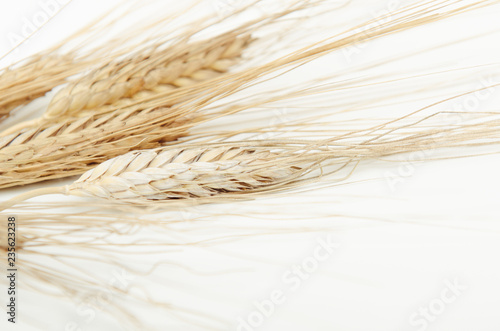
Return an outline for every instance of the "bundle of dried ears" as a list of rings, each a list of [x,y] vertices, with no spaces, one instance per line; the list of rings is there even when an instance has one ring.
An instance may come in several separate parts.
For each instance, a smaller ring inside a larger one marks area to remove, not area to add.
[[[248,51],[263,38],[258,34],[281,19],[298,22],[305,18],[295,16],[328,1],[297,0],[273,14],[266,14],[208,38],[198,38],[198,34],[219,25],[210,23],[191,29],[189,35],[173,38],[144,39],[119,51],[85,56],[51,51],[4,71],[0,79],[0,118],[6,117],[13,109],[43,95],[58,85],[62,88],[54,94],[42,118],[17,124],[3,132],[0,141],[0,189],[77,175],[82,177],[66,185],[31,190],[0,204],[0,212],[19,205],[28,206],[27,200],[41,195],[58,194],[76,197],[81,201],[90,201],[94,210],[167,210],[177,202],[196,204],[241,200],[287,192],[314,182],[329,184],[340,171],[364,162],[404,153],[440,148],[499,144],[500,121],[494,112],[458,124],[434,126],[425,122],[440,112],[425,116],[418,111],[385,120],[379,125],[349,130],[334,122],[322,121],[320,129],[310,129],[317,139],[297,137],[238,140],[239,134],[246,131],[267,132],[275,129],[266,126],[251,128],[244,121],[239,127],[197,136],[193,128],[258,108],[266,110],[276,101],[293,103],[295,97],[317,95],[319,100],[328,93],[328,84],[312,83],[308,89],[294,93],[279,88],[256,96],[245,92],[336,50],[467,12],[500,1],[428,1],[407,6],[374,27],[370,21],[356,27],[313,43],[276,59],[245,68],[246,63],[259,57]],[[45,214],[40,225],[46,227],[42,234],[28,216],[20,224],[26,228],[17,242],[22,252],[47,242],[63,246],[79,248],[109,236],[123,234],[108,224],[136,224],[126,218],[100,214],[55,215],[53,219],[78,220],[74,223],[50,222]],[[31,265],[33,275],[48,283],[57,278],[62,291],[71,296],[79,291],[71,280]],[[302,107],[311,121],[334,112],[328,102],[318,101],[317,105]],[[92,237],[88,242],[63,241],[63,235],[74,238],[83,233]],[[6,251],[7,233],[3,227],[0,231],[0,251]],[[133,234],[128,233],[119,245],[134,247]],[[284,124],[280,128],[305,128],[309,122]],[[64,207],[64,203],[52,203],[47,208]],[[33,80],[29,74],[36,70],[40,77]],[[83,285],[100,286],[99,282],[93,280]],[[129,318],[140,325],[131,313]]]
[[[251,39],[250,34],[261,26],[300,11],[309,6],[300,6],[267,15],[208,42],[190,45],[183,43],[172,52],[156,52],[157,44],[149,54],[140,53],[128,60],[109,63],[70,85],[55,96],[44,119],[35,123],[33,128],[4,136],[0,141],[0,188],[15,186],[79,174],[106,160],[134,150],[158,147],[186,135],[193,126],[206,122],[208,113],[214,119],[240,110],[231,108],[206,111],[215,103],[280,70],[296,67],[362,39],[369,40],[462,13],[485,4],[481,1],[471,5],[465,5],[437,15],[441,8],[432,3],[402,10],[399,17],[386,22],[372,31],[352,32],[333,41],[329,38],[270,62],[235,73],[214,78],[214,72],[206,69],[225,71],[228,65],[238,58],[241,52]],[[192,80],[209,78],[206,82],[190,85]],[[173,91],[170,84],[185,86]],[[168,83],[169,87],[163,88],[162,82]]]

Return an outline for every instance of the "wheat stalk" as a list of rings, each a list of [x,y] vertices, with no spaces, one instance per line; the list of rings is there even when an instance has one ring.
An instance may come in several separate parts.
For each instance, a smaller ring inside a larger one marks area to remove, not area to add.
[[[279,154],[266,150],[257,150],[245,148],[221,147],[219,148],[170,149],[160,152],[150,151],[132,152],[107,161],[82,175],[78,180],[66,188],[66,194],[80,196],[88,196],[133,202],[135,199],[142,200],[159,200],[194,197],[202,198],[226,192],[241,192],[253,190],[280,181],[301,169],[293,165],[283,166],[276,161],[276,165],[270,165],[269,160],[279,158]]]
[[[232,142],[209,145],[203,147],[195,145],[178,148],[165,148],[157,150],[136,151],[111,159],[88,171],[73,183],[57,190],[67,195],[90,197],[141,205],[161,200],[219,198],[228,199],[289,189],[295,186],[337,171],[324,168],[334,165],[343,168],[346,164],[398,154],[438,148],[455,146],[485,138],[491,139],[480,144],[497,144],[499,136],[497,130],[500,121],[488,119],[481,123],[464,125],[453,129],[424,130],[417,133],[403,134],[402,138],[383,139],[397,129],[385,130],[362,142],[350,142],[350,136],[356,137],[357,132],[324,140],[305,142],[295,142],[288,140],[277,140],[248,142],[244,143]],[[321,168],[323,172],[313,173]]]
[[[227,192],[242,193],[273,185],[300,172],[301,168],[293,164],[285,165],[278,162],[273,166],[272,161],[281,156],[267,149],[260,149],[226,146],[216,148],[176,148],[157,151],[149,150],[128,153],[102,163],[95,168],[87,172],[71,185],[57,188],[43,189],[43,194],[58,193],[79,196],[87,196],[132,202],[136,202],[197,197],[202,198]],[[17,198],[17,202],[38,195],[41,191],[36,190]]]

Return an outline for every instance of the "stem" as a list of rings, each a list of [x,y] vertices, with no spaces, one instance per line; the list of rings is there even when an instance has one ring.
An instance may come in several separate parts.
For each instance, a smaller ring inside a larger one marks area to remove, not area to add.
[[[42,188],[33,190],[19,195],[0,204],[0,211],[3,211],[19,203],[32,198],[39,196],[51,194],[66,194],[66,187],[64,186],[62,187]]]
[[[12,126],[5,130],[0,133],[0,136],[6,136],[20,131],[23,129],[28,128],[34,126],[38,126],[39,122],[40,124],[42,120],[41,118],[36,118],[36,119],[24,121],[15,125]]]

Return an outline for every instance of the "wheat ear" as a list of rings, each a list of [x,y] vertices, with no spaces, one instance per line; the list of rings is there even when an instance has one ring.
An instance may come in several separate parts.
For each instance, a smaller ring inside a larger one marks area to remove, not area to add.
[[[218,148],[177,148],[160,151],[147,150],[128,153],[102,163],[98,166],[82,175],[79,179],[72,184],[64,187],[37,190],[23,194],[1,205],[0,209],[8,208],[22,201],[39,195],[57,193],[78,196],[87,196],[138,203],[148,201],[197,197],[202,198],[225,193],[242,193],[274,185],[300,172],[301,168],[292,164],[272,163],[279,155],[267,149],[257,149],[241,147],[222,146]]]
[[[159,85],[169,84],[178,87],[190,84],[190,79],[205,79],[217,71],[225,71],[241,53],[248,43],[250,36],[245,37],[217,38],[212,41],[199,42],[189,46],[184,52],[172,58],[168,53],[168,49],[157,54],[153,54],[106,65],[81,79],[69,85],[55,95],[44,115],[45,118],[53,118],[63,116],[73,116],[80,111],[97,108],[104,105],[112,104],[121,99],[133,96],[141,91],[152,90]]]
[[[139,54],[128,59],[109,63],[67,85],[54,96],[42,118],[21,123],[4,131],[2,137],[24,129],[40,128],[57,121],[70,117],[104,114],[129,105],[153,98],[159,94],[164,94],[177,88],[188,86],[217,77],[224,73],[237,62],[243,50],[247,47],[251,40],[250,35],[242,36],[234,36],[229,34],[210,40],[184,45],[174,46],[162,51],[155,50],[150,54]],[[177,99],[170,102],[174,104],[182,100]]]

